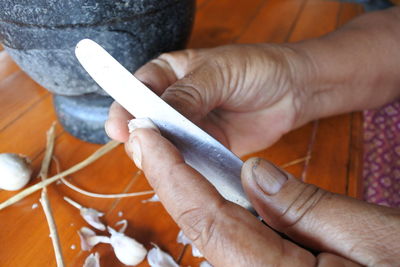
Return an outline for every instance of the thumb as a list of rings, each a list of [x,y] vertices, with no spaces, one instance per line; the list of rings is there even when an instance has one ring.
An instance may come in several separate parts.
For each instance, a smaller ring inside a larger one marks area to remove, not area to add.
[[[375,265],[390,262],[390,259],[398,259],[400,251],[389,248],[384,244],[396,246],[400,237],[400,212],[397,210],[365,203],[345,196],[331,193],[310,184],[306,184],[267,161],[256,158],[252,158],[244,163],[242,170],[242,181],[244,188],[255,208],[268,225],[279,231],[284,233],[301,244],[323,251],[332,252],[366,265]]]

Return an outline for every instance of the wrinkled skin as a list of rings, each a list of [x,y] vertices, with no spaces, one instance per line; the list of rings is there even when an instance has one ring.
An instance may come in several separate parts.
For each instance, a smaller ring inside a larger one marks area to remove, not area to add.
[[[344,112],[379,106],[400,96],[400,79],[395,67],[400,61],[400,53],[397,45],[400,41],[400,10],[396,8],[391,10],[362,17],[341,30],[327,36],[297,44],[275,45],[236,45],[200,50],[188,50],[164,54],[148,63],[138,70],[135,75],[175,108],[213,135],[236,153],[241,155],[268,147],[285,133],[314,119]],[[151,128],[138,128],[129,135],[126,121],[132,117],[115,102],[111,108],[106,130],[110,137],[125,143],[127,153],[143,171],[165,207],[172,217],[213,266],[339,266],[378,265],[395,266],[400,260],[400,210],[374,205],[325,191],[313,185],[304,183],[265,160],[254,158],[246,161],[242,169],[242,184],[255,209],[271,228],[267,227],[246,210],[223,199],[207,180],[185,163],[178,150],[155,130]],[[295,243],[320,251],[317,257]],[[271,229],[287,234],[296,243],[282,238]],[[354,38],[367,41],[364,46],[354,46]],[[385,56],[375,53],[377,47],[385,50]],[[359,71],[360,61],[366,67]]]
[[[242,155],[268,146],[275,142],[286,132],[304,123],[305,119],[299,117],[301,105],[307,98],[300,88],[296,88],[293,84],[302,84],[294,81],[296,75],[291,75],[292,61],[285,60],[286,54],[300,58],[291,48],[268,45],[243,45],[241,46],[229,46],[200,50],[187,50],[163,55],[147,64],[137,71],[135,75],[149,86],[165,100],[183,114],[229,147],[237,154]],[[118,120],[122,125],[107,127],[108,134],[117,140],[127,141],[126,120]],[[109,124],[114,122],[113,117],[121,117],[125,119],[130,117],[116,102],[111,108]],[[254,123],[261,120],[265,123],[259,125]],[[264,86],[271,85],[271,89]],[[303,62],[298,59],[299,65]]]

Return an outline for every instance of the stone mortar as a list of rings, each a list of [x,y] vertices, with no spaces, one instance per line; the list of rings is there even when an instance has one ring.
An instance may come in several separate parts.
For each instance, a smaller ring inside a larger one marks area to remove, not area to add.
[[[94,40],[102,46],[124,66],[132,72],[149,60],[157,56],[161,53],[184,48],[190,34],[193,24],[195,5],[195,0],[18,0],[0,0],[0,41],[8,52],[20,67],[38,83],[53,93],[64,96],[55,101],[56,110],[71,110],[58,107],[64,101],[69,101],[65,96],[79,96],[92,93],[106,95],[104,91],[94,82],[78,62],[74,54],[75,45],[82,39],[87,38]],[[69,127],[63,124],[67,131],[84,140],[97,143],[105,143],[106,137],[102,126],[101,129],[103,136],[99,138],[92,138],[86,134],[81,134],[80,126]],[[83,124],[92,123],[89,118],[93,117],[87,106],[88,102],[81,97],[72,99],[78,109],[82,106],[82,113],[87,112],[86,116],[81,116]],[[101,101],[98,97],[91,97],[92,100],[107,109],[108,100]],[[100,128],[87,125],[82,125],[83,128]],[[106,116],[102,119],[96,120],[104,122]],[[63,113],[65,119],[69,113]],[[102,134],[94,133],[94,137]]]

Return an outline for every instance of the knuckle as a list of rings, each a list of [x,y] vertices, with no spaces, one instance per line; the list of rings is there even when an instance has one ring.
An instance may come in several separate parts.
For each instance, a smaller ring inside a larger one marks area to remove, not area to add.
[[[296,228],[298,225],[303,224],[305,220],[312,219],[316,209],[321,203],[325,198],[330,198],[332,194],[313,185],[309,184],[304,184],[306,185],[302,188],[293,201],[281,216],[281,220],[285,229],[288,230],[292,228]]]
[[[193,121],[197,121],[203,117],[208,113],[210,104],[207,98],[207,94],[205,91],[194,85],[180,83],[174,85],[166,90],[162,97],[165,101],[178,110]]]
[[[187,49],[185,50],[166,53],[161,54],[156,60],[158,60],[164,63],[164,64],[168,64],[171,69],[174,69],[177,75],[178,79],[180,79],[184,77],[189,71],[192,66],[197,64],[193,64],[193,62],[197,62],[198,54],[196,50],[191,49]]]
[[[176,83],[166,91],[165,96],[168,97],[173,96],[174,99],[177,99],[185,103],[192,105],[196,105],[202,104],[202,96],[199,88],[193,85],[186,84],[182,83]]]
[[[200,207],[195,207],[189,210],[187,210],[181,213],[176,220],[183,231],[188,238],[193,241],[200,250],[203,251],[208,247],[212,246],[218,239],[218,220],[221,210],[220,206],[224,205],[222,200],[221,202],[211,204],[211,207],[209,204],[206,209],[204,206]]]

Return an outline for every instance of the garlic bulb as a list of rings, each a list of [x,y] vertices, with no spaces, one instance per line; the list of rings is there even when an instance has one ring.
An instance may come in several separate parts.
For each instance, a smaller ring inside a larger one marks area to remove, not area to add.
[[[112,228],[108,226],[107,229],[111,235],[110,239],[110,243],[112,246],[116,256],[123,264],[128,265],[134,266],[142,262],[146,256],[147,252],[146,248],[141,244],[134,239],[127,236],[122,233],[118,232]]]
[[[0,188],[6,190],[18,190],[24,187],[29,181],[32,173],[32,169],[30,165],[30,161],[26,158],[16,154],[8,153],[0,153]]]

